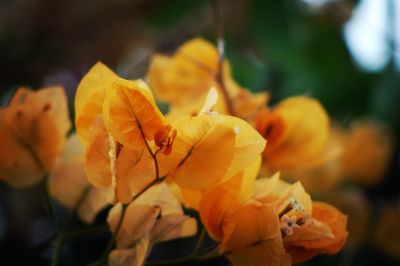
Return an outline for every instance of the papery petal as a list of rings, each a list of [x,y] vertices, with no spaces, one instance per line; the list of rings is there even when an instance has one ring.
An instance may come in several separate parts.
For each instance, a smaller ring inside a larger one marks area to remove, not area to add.
[[[178,238],[187,237],[195,235],[197,231],[197,223],[196,219],[184,215],[182,214],[172,213],[167,215],[163,214],[161,219],[159,219],[151,231],[150,237],[153,243],[170,240]]]
[[[265,149],[264,154],[268,162],[269,169],[283,170],[289,170],[298,167],[303,168],[312,167],[321,163],[320,153],[324,151],[329,135],[329,122],[328,115],[319,102],[307,97],[298,96],[289,98],[280,103],[272,112],[272,115],[278,116],[277,121],[281,121],[282,125],[277,127],[282,129],[278,132],[280,136],[275,136],[269,143],[268,148]]]
[[[117,169],[116,174],[116,200],[124,203],[128,203],[134,195],[144,189],[155,177],[155,172],[153,159],[147,151],[148,150],[131,150],[127,147],[123,147],[119,153],[118,160],[117,158],[116,165]]]
[[[110,89],[113,83],[120,78],[115,73],[102,63],[98,61],[82,79],[77,89],[75,99],[75,123],[77,132],[82,142],[87,145],[91,138],[91,128],[98,116],[102,114],[103,103],[106,91]]]
[[[159,161],[162,171],[162,175],[167,174],[168,177],[182,187],[188,189],[199,189],[211,187],[221,181],[229,166],[233,155],[235,139],[235,134],[233,129],[229,127],[222,116],[218,115],[201,115],[196,117],[185,117],[173,123],[173,127],[177,129],[177,134],[172,153],[167,156],[160,154]]]
[[[313,202],[313,219],[317,220],[331,229],[332,235],[326,234],[326,238],[323,234],[315,235],[319,230],[314,230],[314,232],[308,231],[311,235],[304,235],[299,238],[303,238],[295,242],[285,243],[289,252],[293,251],[292,258],[295,263],[299,263],[321,253],[334,254],[338,252],[343,246],[347,237],[346,225],[347,223],[347,217],[335,208],[325,203]],[[299,252],[299,250],[303,250],[304,252]],[[309,240],[305,239],[309,238]]]
[[[371,186],[381,181],[389,167],[392,157],[394,147],[392,137],[389,130],[382,124],[376,122],[366,121],[363,121],[354,123],[350,129],[346,131],[335,129],[336,136],[342,144],[343,148],[343,152],[340,161],[342,169],[342,174],[354,181],[367,186]]]
[[[236,204],[246,201],[251,193],[261,164],[261,158],[259,158],[246,168],[237,174],[228,181],[217,186],[210,191],[201,193],[201,196],[197,205],[203,223],[213,238],[218,239],[222,236],[223,217],[226,215],[227,210],[228,211],[232,212]],[[183,193],[184,197],[185,193]]]
[[[224,180],[229,179],[239,171],[243,169],[247,166],[255,161],[259,157],[261,153],[264,149],[266,144],[266,140],[252,127],[248,123],[241,119],[231,116],[226,116],[227,123],[229,123],[233,129],[235,133],[235,144],[234,155],[231,162],[230,166],[225,175]]]
[[[130,204],[127,208],[126,213],[117,237],[116,244],[118,248],[127,248],[131,246],[134,242],[145,236],[154,225],[156,223],[157,219],[161,212],[161,208],[157,206],[144,205],[134,204]],[[122,207],[121,203],[118,203],[111,209],[107,217],[107,221],[112,232],[114,233],[119,220],[121,215]]]
[[[229,253],[228,257],[234,265],[250,265],[246,262],[250,262],[255,265],[290,265],[290,257],[286,254],[281,237],[279,222],[275,207],[271,205],[248,204],[239,207],[232,218],[231,217],[234,227],[225,226],[223,230],[230,229],[224,232],[224,237],[221,244],[221,252],[228,251]],[[229,220],[223,223],[228,223]]]
[[[145,140],[153,140],[156,133],[164,127],[165,123],[165,118],[157,107],[147,86],[141,80],[134,82],[125,82],[119,81],[114,83],[111,89],[107,91],[104,102],[103,113],[104,122],[107,129],[115,139],[118,142],[132,150],[140,150],[145,148]]]
[[[56,167],[50,179],[49,184],[50,193],[61,203],[65,206],[71,209],[75,208],[76,205],[83,193],[87,193],[82,203],[77,211],[78,216],[86,223],[92,223],[98,212],[108,204],[108,200],[103,190],[92,187],[90,185],[87,181],[84,169],[83,161],[83,157],[75,157],[65,161],[64,161]],[[89,192],[83,192],[88,188]]]
[[[85,168],[89,181],[95,186],[101,188],[109,188],[112,184],[112,177],[111,173],[109,152],[110,148],[110,142],[109,135],[104,126],[103,120],[99,116],[92,124],[91,132],[92,136],[88,143],[85,156]]]
[[[262,202],[267,203],[278,202],[280,208],[285,208],[289,204],[291,199],[295,199],[299,203],[306,213],[311,214],[312,210],[312,203],[310,195],[306,192],[300,182],[297,182],[293,184],[288,183],[284,181],[279,178],[279,172],[270,178],[261,178],[257,180],[254,190],[254,198]]]
[[[108,262],[110,266],[140,266],[144,265],[150,246],[149,236],[147,234],[139,239],[135,244],[133,248],[115,249],[110,253],[108,258]]]
[[[36,154],[34,150],[29,146],[17,135],[13,131],[10,127],[8,127],[4,120],[4,113],[7,110],[0,110],[0,140],[2,144],[2,148],[0,150],[0,157],[2,158],[0,161],[0,179],[7,183],[9,185],[17,188],[31,185],[40,181],[45,176],[45,170]]]
[[[65,143],[67,133],[71,125],[69,119],[66,96],[64,90],[60,87],[53,87],[49,88],[44,88],[35,92],[25,89],[21,89],[17,91],[17,95],[12,99],[10,105],[1,111],[0,117],[1,123],[0,134],[0,138],[4,144],[1,153],[3,153],[1,166],[2,170],[0,176],[8,183],[12,186],[18,187],[34,184],[44,177],[44,174],[53,169]]]

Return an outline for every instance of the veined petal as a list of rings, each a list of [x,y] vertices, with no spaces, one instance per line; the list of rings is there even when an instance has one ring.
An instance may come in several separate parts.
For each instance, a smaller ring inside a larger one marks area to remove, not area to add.
[[[97,116],[102,114],[103,103],[106,91],[110,89],[112,84],[120,78],[115,73],[102,63],[98,61],[82,79],[77,89],[75,99],[75,123],[77,132],[82,142],[87,145],[91,138],[91,128]]]
[[[173,123],[173,127],[177,129],[177,134],[172,153],[167,156],[160,154],[159,161],[163,174],[165,174],[180,186],[187,189],[198,189],[209,188],[221,181],[225,175],[233,157],[235,138],[234,130],[228,126],[223,117],[219,115],[208,115],[204,114],[196,117],[184,117]]]
[[[162,129],[165,125],[165,119],[154,102],[149,90],[141,80],[134,82],[115,82],[110,90],[108,90],[104,101],[103,116],[106,128],[119,143],[133,150],[140,150],[144,148],[146,140],[153,140],[156,132]]]

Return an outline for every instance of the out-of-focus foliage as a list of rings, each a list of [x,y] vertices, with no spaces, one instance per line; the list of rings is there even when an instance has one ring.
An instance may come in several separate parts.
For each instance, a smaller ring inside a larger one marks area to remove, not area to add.
[[[317,184],[312,191],[318,199],[325,200],[349,214],[349,244],[339,256],[317,258],[306,265],[394,265],[399,253],[398,222],[399,208],[381,208],[389,203],[399,203],[400,173],[398,160],[400,128],[400,76],[393,59],[380,72],[368,73],[361,70],[352,59],[343,39],[343,26],[350,17],[353,9],[361,0],[336,0],[317,8],[311,8],[300,0],[267,1],[263,0],[224,0],[223,5],[226,54],[230,61],[233,79],[240,85],[254,92],[268,91],[273,106],[289,96],[301,94],[314,97],[320,101],[330,115],[346,128],[360,117],[371,116],[384,122],[393,130],[394,142],[390,144],[393,149],[389,167],[375,185],[367,188],[351,182],[339,185],[343,191],[318,191],[322,185]],[[214,42],[212,11],[208,1],[200,0],[137,0],[97,1],[6,0],[0,2],[0,98],[4,107],[16,86],[23,85],[38,88],[47,85],[63,84],[66,89],[72,108],[72,101],[79,80],[96,61],[103,61],[124,78],[139,78],[145,75],[151,55],[155,52],[171,55],[186,40],[195,36],[202,36]],[[0,190],[0,248],[5,255],[14,252],[27,256],[11,257],[20,264],[43,263],[43,259],[37,255],[37,249],[46,256],[51,252],[44,248],[54,232],[48,220],[42,218],[44,210],[41,204],[40,188],[29,188],[20,193],[9,192],[2,184]],[[105,241],[104,237],[98,237],[66,250],[67,264],[77,265],[91,261],[100,252]],[[189,242],[174,243],[163,250],[155,248],[155,257],[164,257],[178,248],[186,251]],[[340,162],[334,161],[307,175],[323,175],[327,168]],[[87,254],[79,256],[68,256],[72,254],[79,254],[79,247],[90,246]],[[342,181],[334,176],[324,189]],[[182,191],[183,197],[187,196],[192,191]],[[352,152],[349,158],[357,156],[357,152]],[[217,261],[218,266],[226,262]],[[372,227],[373,235],[368,233]],[[5,262],[12,258],[6,256]]]

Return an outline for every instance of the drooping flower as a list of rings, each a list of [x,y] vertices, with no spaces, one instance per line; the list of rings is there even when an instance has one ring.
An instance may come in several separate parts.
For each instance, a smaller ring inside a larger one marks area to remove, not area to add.
[[[199,190],[206,190],[211,188],[219,183],[227,181],[244,168],[256,160],[263,149],[266,143],[262,136],[245,121],[235,117],[220,114],[212,110],[213,106],[217,101],[217,94],[212,89],[207,100],[197,116],[185,116],[173,122],[172,126],[177,129],[177,133],[174,143],[174,147],[170,155],[166,155],[160,154],[159,159],[162,175],[164,175],[171,181],[176,182],[182,189]]]
[[[69,119],[66,96],[62,87],[50,87],[41,89],[35,92],[29,89],[21,88],[16,92],[9,105],[0,111],[0,138],[2,145],[0,152],[1,161],[0,164],[0,178],[12,187],[21,187],[31,185],[38,182],[54,168],[58,157],[63,149],[68,131],[71,125]]]
[[[77,131],[86,148],[85,166],[89,181],[94,185],[100,188],[107,188],[117,201],[129,202],[132,196],[148,184],[155,175],[154,165],[149,152],[155,152],[156,147],[152,140],[156,140],[162,152],[170,152],[172,148],[172,142],[171,135],[175,130],[165,133],[165,128],[168,128],[165,118],[158,109],[155,103],[150,90],[144,82],[140,80],[133,81],[122,79],[101,63],[97,63],[82,80],[78,88],[75,101],[76,105],[76,121]]]
[[[353,123],[351,127],[347,130],[339,127],[334,131],[335,136],[342,145],[343,151],[340,160],[340,166],[342,175],[358,183],[368,186],[376,184],[383,178],[388,168],[393,152],[393,142],[388,129],[382,124],[370,121],[359,121]]]
[[[167,185],[163,183],[155,186],[151,188],[135,201],[127,207],[126,214],[117,237],[117,248],[112,251],[109,256],[109,264],[113,266],[116,265],[124,266],[137,265],[143,265],[146,258],[150,252],[152,247],[155,243],[193,235],[197,232],[196,220],[188,216],[184,215],[179,201],[169,189]],[[122,210],[121,204],[117,204],[111,209],[107,220],[111,230],[114,233]]]
[[[323,203],[312,203],[310,197],[304,190],[299,182],[292,185],[280,180],[277,175],[270,179],[264,178],[257,180],[254,192],[246,198],[235,198],[235,194],[222,186],[218,187],[208,195],[204,196],[205,200],[201,203],[199,209],[203,222],[211,235],[220,241],[220,252],[227,255],[234,265],[290,265],[291,261],[298,263],[322,253],[331,254],[338,252],[343,245],[347,235],[346,228],[346,217],[333,207]]]
[[[194,38],[185,43],[170,57],[157,54],[153,56],[148,74],[148,79],[157,99],[166,102],[170,104],[170,110],[169,117],[173,122],[178,116],[196,114],[202,105],[210,88],[216,87],[221,100],[215,107],[215,110],[221,113],[227,113],[227,104],[224,98],[224,93],[215,78],[217,73],[218,63],[218,51],[212,44],[205,40],[200,38]],[[254,94],[244,88],[240,87],[232,78],[229,62],[224,59],[223,66],[223,76],[226,93],[231,104],[235,115],[244,119],[248,120],[258,112],[260,108],[266,104],[268,97],[266,92],[258,93]]]
[[[319,102],[308,97],[298,96],[288,98],[280,103],[274,108],[270,110],[266,108],[256,116],[254,123],[256,128],[268,141],[268,148],[265,149],[263,155],[266,161],[266,166],[271,172],[280,171],[284,172],[300,169],[307,169],[317,166],[324,162],[329,158],[330,154],[325,152],[327,147],[329,138],[329,119],[327,114]]]

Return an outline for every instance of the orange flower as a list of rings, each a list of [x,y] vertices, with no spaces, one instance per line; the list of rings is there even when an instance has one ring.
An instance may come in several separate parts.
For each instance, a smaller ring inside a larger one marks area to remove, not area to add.
[[[183,44],[175,53],[172,57],[155,54],[152,59],[148,75],[150,86],[154,91],[156,98],[161,101],[164,101],[170,104],[170,112],[169,116],[172,121],[182,115],[189,115],[194,114],[198,111],[205,99],[208,91],[211,87],[216,87],[221,99],[223,99],[223,93],[215,79],[217,71],[218,59],[218,53],[216,48],[212,44],[205,40],[200,38],[194,38]],[[260,108],[266,104],[269,96],[265,92],[254,94],[241,87],[232,79],[229,63],[226,59],[223,66],[223,77],[228,96],[236,115],[246,120],[251,118]],[[216,106],[215,110],[222,113],[227,113],[225,101],[220,101]]]
[[[122,79],[101,63],[97,63],[82,80],[78,88],[75,100],[77,131],[86,148],[86,161],[85,166],[89,181],[97,187],[109,189],[111,195],[115,194],[116,200],[128,203],[131,197],[149,183],[154,176],[154,165],[146,145],[151,149],[155,148],[153,142],[155,138],[164,153],[171,152],[173,140],[173,130],[164,134],[160,140],[160,135],[168,126],[165,119],[156,106],[150,90],[142,80],[131,81]]]
[[[63,89],[59,87],[54,87],[50,88],[44,88],[36,92],[23,88],[19,88],[9,105],[5,108],[0,110],[0,139],[3,146],[0,150],[0,156],[2,159],[0,163],[0,178],[12,187],[19,187],[31,185],[38,182],[48,173],[54,168],[58,156],[63,149],[67,133],[70,128],[70,122],[68,112],[66,95]]]
[[[337,252],[343,245],[347,235],[346,228],[346,217],[336,209],[326,204],[318,203],[312,204],[310,197],[304,190],[299,182],[292,185],[281,181],[277,175],[270,179],[264,178],[257,180],[255,188],[252,195],[245,198],[235,198],[235,193],[222,185],[218,187],[209,194],[205,195],[203,201],[200,205],[200,213],[203,222],[213,237],[220,240],[220,251],[226,254],[234,265],[290,265],[290,261],[298,262],[321,253],[331,254]]]
[[[347,217],[334,207],[325,203],[319,202],[313,202],[312,216],[314,225],[300,227],[297,233],[293,234],[293,238],[284,239],[285,247],[290,254],[294,263],[300,263],[305,261],[322,253],[325,254],[334,254],[340,251],[346,240],[348,234],[346,230]],[[331,235],[325,234],[321,234],[321,231],[315,229],[317,222],[329,227],[331,231]],[[301,237],[298,238],[294,238],[297,234]]]
[[[146,258],[155,243],[193,235],[197,232],[196,220],[185,215],[183,213],[180,203],[169,189],[166,184],[160,184],[153,187],[146,192],[134,202],[127,207],[126,214],[117,237],[117,248],[110,253],[109,258],[109,264],[125,266],[132,265],[143,265]],[[121,205],[117,204],[111,209],[107,220],[112,231],[114,232],[118,222],[121,212]]]
[[[79,217],[86,223],[92,223],[98,212],[108,204],[108,200],[106,196],[105,191],[91,186],[87,181],[84,166],[84,150],[75,134],[68,139],[59,164],[55,168],[49,180],[49,191],[60,203],[71,209],[75,207],[78,201],[86,189],[88,191],[81,205],[76,211]]]
[[[335,132],[335,135],[342,144],[343,148],[343,152],[340,160],[342,173],[346,177],[361,184],[369,186],[376,184],[383,178],[386,172],[393,154],[393,143],[388,129],[383,125],[375,122],[367,121],[353,123],[353,124],[349,130],[345,130],[337,128]]]
[[[190,116],[185,116],[172,123],[172,126],[177,129],[177,133],[174,143],[174,147],[171,154],[168,155],[160,154],[159,161],[161,169],[161,173],[184,189],[201,190],[207,190],[219,183],[227,181],[249,164],[255,161],[264,148],[266,141],[249,124],[238,118],[219,114],[211,110],[212,106],[217,102],[217,94],[211,89],[208,99],[201,110],[199,115],[194,117]]]
[[[328,143],[329,135],[329,119],[325,111],[318,101],[307,97],[299,96],[295,97],[291,97],[283,101],[271,110],[265,109],[257,115],[254,122],[255,126],[260,133],[266,138],[269,143],[263,154],[266,161],[267,168],[273,172],[278,170],[284,172],[296,169],[305,169],[313,167],[320,164],[326,160],[325,153],[325,148]]]

